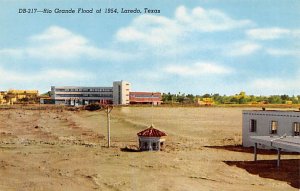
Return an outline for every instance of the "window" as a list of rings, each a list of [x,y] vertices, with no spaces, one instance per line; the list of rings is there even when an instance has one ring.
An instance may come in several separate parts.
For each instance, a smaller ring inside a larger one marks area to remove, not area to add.
[[[148,142],[144,142],[144,149],[148,149]]]
[[[156,142],[153,142],[152,145],[152,149],[154,150],[158,150],[158,146]]]
[[[277,134],[278,125],[278,121],[271,121],[270,135],[271,134]]]
[[[250,130],[249,128],[250,132],[256,132],[257,125],[257,121],[253,119],[251,119],[250,122]]]
[[[300,122],[294,122],[293,126],[294,136],[300,136]]]

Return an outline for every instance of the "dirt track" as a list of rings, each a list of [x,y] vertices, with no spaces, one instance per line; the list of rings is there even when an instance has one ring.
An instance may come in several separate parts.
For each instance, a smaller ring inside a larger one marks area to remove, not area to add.
[[[150,108],[134,107],[115,108],[112,113],[112,148],[106,148],[106,124],[104,112],[68,111],[60,108],[44,110],[29,110],[25,108],[0,110],[0,190],[173,190],[296,190],[299,186],[300,172],[299,174],[300,155],[283,155],[282,169],[276,169],[276,154],[260,154],[259,159],[264,161],[260,161],[256,164],[252,162],[253,158],[252,153],[229,150],[222,146],[241,144],[241,108]],[[134,150],[137,143],[135,134],[151,124],[151,116],[156,127],[168,133],[165,151],[159,152],[125,152],[131,150],[123,148],[128,147]],[[221,146],[219,149],[211,146]]]

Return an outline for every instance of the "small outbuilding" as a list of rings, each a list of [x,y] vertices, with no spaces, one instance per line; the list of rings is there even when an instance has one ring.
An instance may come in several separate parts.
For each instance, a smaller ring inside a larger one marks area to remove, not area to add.
[[[272,137],[291,136],[300,138],[300,111],[282,110],[266,110],[264,107],[263,110],[243,110],[243,121],[242,138],[242,142],[244,147],[249,147],[254,146],[254,141],[250,138],[253,136],[267,136]],[[268,149],[273,148],[268,146],[268,144],[262,144],[257,147],[262,148]]]
[[[164,146],[165,139],[161,137],[167,136],[168,135],[164,132],[154,128],[153,123],[150,127],[138,133],[137,133],[139,141],[139,150],[144,151],[157,151],[161,150]]]

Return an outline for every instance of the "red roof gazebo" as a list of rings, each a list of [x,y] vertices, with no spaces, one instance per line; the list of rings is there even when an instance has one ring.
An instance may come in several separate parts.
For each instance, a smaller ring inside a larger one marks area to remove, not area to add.
[[[166,136],[168,135],[164,132],[154,128],[152,124],[150,127],[136,134],[139,136],[148,137],[159,137]]]
[[[152,124],[150,127],[138,133],[137,133],[139,140],[139,149],[142,151],[159,151],[163,146],[165,139],[160,138],[168,135],[164,132],[157,129],[156,130]]]

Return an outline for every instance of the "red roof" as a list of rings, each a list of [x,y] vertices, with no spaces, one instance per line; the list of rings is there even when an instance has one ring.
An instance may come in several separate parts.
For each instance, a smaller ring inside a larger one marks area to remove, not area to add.
[[[130,92],[130,94],[144,94],[153,95],[151,94],[156,95],[158,94],[161,95],[161,93],[159,92]]]
[[[159,137],[166,136],[168,135],[164,132],[154,128],[152,124],[150,127],[136,134],[139,136],[150,137]]]

